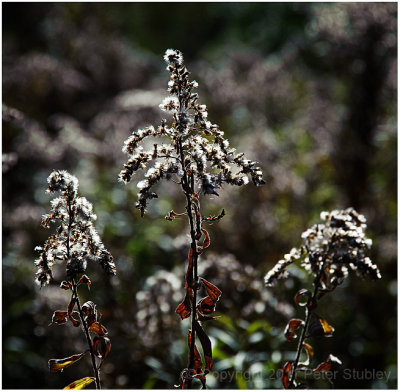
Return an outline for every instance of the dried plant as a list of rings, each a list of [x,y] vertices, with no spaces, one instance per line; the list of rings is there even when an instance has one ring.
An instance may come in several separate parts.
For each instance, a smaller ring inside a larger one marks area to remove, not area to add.
[[[143,180],[137,184],[139,189],[137,207],[144,214],[148,201],[159,196],[151,188],[162,179],[173,180],[179,184],[186,199],[186,211],[182,213],[170,211],[166,218],[171,221],[185,214],[189,219],[191,243],[188,258],[188,265],[185,277],[185,297],[176,310],[182,320],[191,317],[191,329],[188,334],[189,356],[188,367],[181,372],[179,387],[191,387],[192,379],[196,378],[200,380],[204,389],[206,385],[206,374],[210,371],[212,364],[211,342],[200,323],[215,319],[211,314],[215,309],[222,292],[213,284],[198,276],[198,258],[210,244],[210,235],[202,225],[218,221],[225,215],[224,209],[218,216],[204,217],[201,212],[200,195],[218,195],[217,191],[224,183],[240,186],[248,183],[248,174],[256,186],[264,183],[261,170],[255,162],[245,159],[244,154],[237,154],[234,148],[230,148],[228,143],[219,127],[209,121],[206,105],[198,103],[198,94],[192,91],[198,86],[197,81],[189,81],[189,73],[185,66],[181,52],[168,49],[164,57],[170,77],[168,85],[169,96],[159,105],[162,110],[172,115],[172,122],[169,127],[164,118],[158,128],[151,126],[135,131],[125,142],[123,152],[128,154],[129,158],[120,174],[120,180],[127,184],[138,169],[144,169],[154,163],[146,172]],[[149,136],[166,138],[166,143],[153,144],[152,148],[146,151],[138,144]],[[203,348],[204,364],[195,343],[197,335]],[[197,292],[203,286],[207,294],[204,298],[198,300]]]
[[[303,244],[299,249],[293,248],[290,253],[285,255],[265,277],[266,286],[271,286],[277,280],[287,276],[287,267],[298,260],[306,271],[315,277],[313,284],[314,288],[312,292],[306,289],[299,290],[294,298],[295,304],[305,307],[305,319],[291,319],[285,328],[285,339],[291,342],[295,340],[297,336],[295,331],[301,327],[301,333],[298,344],[295,360],[286,362],[282,371],[282,382],[285,389],[298,388],[304,386],[303,384],[296,385],[295,379],[297,371],[306,371],[313,356],[313,347],[304,341],[308,338],[315,337],[331,337],[335,329],[327,321],[315,313],[319,301],[326,293],[331,292],[344,281],[348,274],[349,269],[355,270],[358,275],[375,280],[381,278],[379,270],[366,254],[372,245],[372,240],[366,237],[366,218],[351,208],[344,210],[335,210],[331,212],[321,212],[321,218],[324,224],[316,224],[302,234]],[[321,363],[311,371],[316,372],[329,372],[334,363],[341,364],[338,358],[330,354],[327,360]],[[300,357],[303,349],[306,355],[305,361],[300,362]]]
[[[89,348],[84,352],[61,359],[49,359],[49,367],[51,372],[62,371],[79,360],[89,352],[94,373],[94,377],[88,377],[75,381],[64,389],[81,389],[94,381],[97,389],[101,389],[100,378],[100,367],[110,351],[111,345],[107,330],[100,322],[100,316],[93,301],[88,301],[81,305],[78,294],[78,287],[83,284],[90,288],[91,281],[85,273],[88,261],[99,263],[107,275],[115,275],[116,271],[112,256],[105,248],[92,222],[97,218],[93,211],[92,205],[86,198],[77,196],[78,184],[77,178],[64,171],[53,171],[47,179],[49,185],[47,191],[51,193],[59,192],[61,197],[57,197],[51,201],[51,213],[43,216],[42,225],[46,228],[58,224],[56,234],[50,236],[42,246],[35,249],[41,253],[35,263],[37,267],[36,282],[42,287],[48,284],[52,277],[52,268],[57,261],[66,262],[66,279],[59,284],[61,289],[71,291],[71,297],[67,310],[56,310],[52,317],[52,323],[60,325],[66,324],[69,319],[74,327],[82,326]],[[76,305],[78,311],[73,311]]]

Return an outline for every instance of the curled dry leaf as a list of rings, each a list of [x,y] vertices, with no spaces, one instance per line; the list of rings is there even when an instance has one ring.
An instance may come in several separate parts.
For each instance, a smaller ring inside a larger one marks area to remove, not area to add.
[[[79,360],[85,355],[87,351],[82,353],[73,355],[69,357],[61,359],[51,359],[48,361],[48,365],[51,372],[55,372],[62,371],[66,368]]]
[[[195,345],[194,349],[194,353],[193,368],[195,372],[195,374],[200,373],[202,373],[202,362],[201,357],[196,345]],[[192,342],[192,332],[193,331],[189,330],[188,335],[188,345],[190,349]]]
[[[302,347],[305,351],[307,356],[305,361],[299,363],[299,365],[307,366],[309,365],[312,358],[313,358],[314,352],[312,346],[306,343],[303,343]]]
[[[320,363],[315,369],[312,370],[315,372],[327,372],[331,370],[333,364],[335,363],[339,365],[343,364],[342,363],[337,357],[331,354],[330,354],[328,358],[325,362]]]
[[[80,279],[78,283],[78,285],[83,284],[87,284],[89,287],[91,284],[91,282],[87,275],[83,275]]]
[[[312,310],[316,308],[317,304],[315,300],[314,298],[313,300],[312,294],[309,290],[305,289],[300,289],[296,294],[294,298],[295,303],[299,305],[300,306],[307,306],[309,310]]]
[[[292,341],[295,339],[296,339],[297,335],[294,331],[301,326],[304,325],[304,321],[300,319],[291,319],[287,325],[285,329],[284,335],[286,339],[287,340],[291,342]]]
[[[289,361],[287,362],[286,362],[282,370],[281,379],[282,384],[285,389],[289,389],[290,380],[292,376],[293,372],[293,361]]]
[[[202,362],[201,357],[196,345],[194,347],[193,369],[193,378],[198,378],[201,382],[203,387],[205,388],[206,384],[206,378],[205,374],[202,370]],[[188,343],[189,349],[191,348],[192,338],[192,332],[193,331],[189,330],[188,335]],[[188,367],[190,368],[191,364],[189,362]]]
[[[225,211],[224,208],[218,216],[203,217],[203,220],[207,222],[211,222],[218,221],[224,217],[225,215]]]
[[[207,297],[201,299],[198,303],[196,307],[197,309],[197,313],[201,316],[207,315],[215,311],[216,302],[218,301],[222,293],[217,287],[206,280],[200,277],[200,280],[204,285],[208,295]]]
[[[68,316],[71,321],[75,327],[77,327],[81,324],[80,323],[79,319],[75,318],[73,315],[73,309],[77,301],[76,300],[74,297],[75,296],[72,296],[70,302],[68,306]]]
[[[195,215],[196,223],[196,232],[195,239],[198,240],[201,238],[202,234],[202,230],[201,226],[202,224],[202,220],[201,215],[197,206],[194,204]]]
[[[82,312],[84,313],[86,322],[89,327],[97,320],[97,314],[96,305],[91,301],[86,301],[82,306]]]
[[[319,318],[318,320],[314,320],[310,325],[308,329],[309,338],[310,337],[329,337],[333,336],[334,328],[326,322],[326,320]]]
[[[102,336],[96,336],[93,338],[93,342],[92,344],[95,355],[103,361],[108,355],[111,349],[111,342],[109,338]]]
[[[205,238],[202,245],[197,248],[197,252],[200,253],[205,249],[209,247],[210,243],[210,238],[209,234],[205,229],[201,229],[201,232],[204,234]]]
[[[68,318],[68,312],[66,311],[62,311],[58,310],[54,312],[52,318],[52,323],[61,324],[59,325],[64,324],[67,322]]]
[[[186,383],[190,378],[190,373],[188,368],[186,368],[181,371],[179,381],[180,382],[177,386],[175,383],[174,387],[177,388],[184,389],[184,387]]]
[[[203,350],[204,357],[205,361],[205,372],[203,373],[207,374],[211,369],[212,365],[212,349],[211,342],[209,338],[205,332],[200,324],[196,321],[195,320],[194,327],[195,325],[195,330],[200,340]]]
[[[181,318],[182,320],[187,318],[190,316],[191,312],[191,307],[190,296],[187,291],[184,299],[178,306],[175,311]]]
[[[72,289],[72,284],[70,282],[66,281],[62,281],[60,285],[60,288],[66,290],[68,290]]]
[[[202,314],[198,311],[197,310],[198,320],[198,321],[203,322],[209,321],[212,320],[216,320],[220,318],[222,316],[207,316]]]
[[[72,389],[76,390],[85,388],[88,385],[95,381],[95,378],[93,377],[87,377],[80,379],[73,382],[64,388],[62,389],[67,390],[72,390]]]
[[[95,333],[100,336],[103,336],[108,334],[108,332],[106,328],[103,325],[96,321],[97,322],[93,322],[89,327],[89,331]]]
[[[199,202],[199,195],[197,193],[193,192],[192,195],[192,197],[195,202]]]
[[[172,209],[166,217],[165,215],[165,219],[169,221],[173,221],[175,219],[178,214],[176,214]]]
[[[200,278],[200,279],[204,285],[207,292],[210,298],[215,302],[217,302],[219,299],[222,293],[223,292],[214,285],[203,278]]]
[[[197,307],[197,313],[201,315],[202,316],[207,315],[215,311],[215,302],[208,296],[204,298],[203,298],[198,302]]]

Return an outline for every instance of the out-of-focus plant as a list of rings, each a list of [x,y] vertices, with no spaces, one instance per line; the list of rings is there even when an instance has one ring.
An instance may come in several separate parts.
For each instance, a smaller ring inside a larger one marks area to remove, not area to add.
[[[277,280],[287,275],[286,267],[299,260],[306,271],[315,276],[313,284],[315,290],[302,289],[297,292],[294,298],[295,304],[305,307],[305,319],[291,319],[285,328],[285,339],[291,342],[297,338],[296,330],[301,327],[301,333],[298,344],[295,360],[286,362],[282,370],[281,380],[285,389],[289,389],[303,386],[303,384],[296,385],[295,379],[298,371],[306,371],[314,354],[313,347],[304,340],[313,337],[331,337],[335,329],[327,321],[315,313],[319,301],[326,293],[331,292],[344,281],[348,274],[349,269],[355,270],[358,275],[375,280],[381,278],[380,271],[367,255],[373,241],[365,236],[366,218],[351,208],[344,210],[335,210],[331,212],[321,212],[321,218],[324,224],[316,224],[302,234],[303,244],[299,249],[293,248],[290,253],[285,255],[265,277],[265,282],[268,287]],[[330,353],[328,359],[313,369],[313,373],[328,372],[334,363],[341,364],[340,360]],[[300,357],[303,349],[306,355],[306,359],[300,363]]]
[[[60,289],[71,291],[71,297],[67,310],[58,310],[53,313],[52,322],[59,325],[66,324],[69,319],[74,327],[82,326],[89,348],[84,352],[60,359],[49,359],[49,368],[52,373],[61,371],[78,361],[89,352],[95,377],[86,377],[71,383],[64,389],[81,389],[94,381],[97,389],[101,389],[100,378],[100,368],[111,349],[111,344],[107,330],[100,322],[100,317],[93,301],[88,301],[81,305],[78,294],[78,287],[83,284],[90,288],[91,282],[87,275],[81,275],[86,272],[87,262],[99,262],[107,275],[115,275],[116,271],[112,256],[105,248],[92,222],[97,218],[93,211],[92,205],[86,198],[77,196],[78,186],[78,179],[65,171],[54,171],[48,178],[48,192],[53,193],[59,192],[61,196],[53,199],[51,213],[43,216],[42,226],[49,228],[56,222],[58,226],[56,233],[48,238],[42,247],[35,248],[41,254],[35,262],[37,267],[36,282],[42,287],[48,284],[52,277],[52,271],[54,264],[58,261],[65,261],[67,280],[61,281]],[[74,311],[75,305],[78,310]],[[96,364],[96,357],[99,359]]]
[[[159,197],[151,188],[163,178],[176,181],[180,185],[186,200],[186,212],[178,213],[171,210],[165,219],[171,221],[180,216],[187,215],[189,221],[191,245],[188,257],[188,266],[185,278],[185,297],[175,311],[183,319],[191,317],[191,329],[188,334],[189,356],[188,366],[181,372],[179,387],[191,387],[193,377],[199,379],[204,389],[206,385],[206,376],[212,368],[212,353],[211,342],[200,323],[217,318],[211,316],[222,293],[220,289],[198,275],[198,258],[210,244],[210,237],[208,231],[202,225],[218,221],[226,214],[224,210],[217,216],[202,216],[199,195],[218,195],[217,191],[224,183],[240,186],[248,183],[248,174],[256,186],[264,183],[261,170],[255,162],[245,159],[243,154],[237,154],[234,148],[230,148],[228,143],[219,127],[208,120],[207,106],[197,104],[198,94],[192,91],[198,86],[196,81],[189,81],[189,73],[185,66],[181,52],[168,49],[164,57],[170,77],[168,88],[170,95],[160,104],[160,108],[173,116],[172,124],[168,127],[165,118],[157,129],[152,126],[134,132],[125,142],[123,151],[130,156],[119,176],[125,184],[130,181],[134,172],[145,167],[153,160],[155,164],[148,169],[143,180],[138,183],[139,192],[137,206],[144,215],[148,200]],[[164,137],[169,143],[154,144],[151,150],[145,151],[138,144],[148,136]],[[195,343],[197,335],[203,348],[204,364]],[[198,300],[197,292],[203,286],[208,295]]]

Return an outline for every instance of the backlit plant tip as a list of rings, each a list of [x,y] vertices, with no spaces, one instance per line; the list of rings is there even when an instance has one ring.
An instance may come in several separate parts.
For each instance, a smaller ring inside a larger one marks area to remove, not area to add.
[[[47,179],[49,193],[57,193],[61,195],[51,201],[51,212],[43,216],[42,227],[49,228],[53,225],[58,225],[56,233],[50,236],[43,245],[35,248],[41,254],[35,262],[37,267],[36,282],[42,287],[50,283],[52,276],[52,268],[56,262],[66,263],[66,280],[61,282],[60,289],[70,291],[71,297],[66,310],[58,310],[53,313],[52,324],[63,325],[69,322],[75,327],[82,327],[88,347],[87,351],[61,359],[49,359],[49,368],[51,372],[59,372],[73,364],[89,353],[94,376],[75,381],[67,386],[66,389],[80,389],[94,381],[97,389],[101,389],[100,378],[100,367],[111,349],[111,344],[107,330],[100,322],[100,316],[93,301],[88,301],[81,305],[78,293],[78,287],[83,286],[90,287],[92,283],[89,277],[85,274],[89,263],[99,263],[107,275],[116,275],[116,269],[112,255],[104,246],[93,224],[97,217],[93,212],[93,206],[86,198],[78,196],[79,183],[77,178],[65,171],[53,171]]]
[[[294,297],[294,302],[298,305],[305,308],[305,319],[291,319],[286,327],[284,334],[287,341],[294,341],[300,335],[294,361],[286,362],[282,370],[282,383],[285,389],[302,388],[306,385],[296,383],[296,372],[303,371],[308,371],[314,352],[313,347],[305,340],[311,338],[332,337],[335,329],[323,318],[316,314],[319,300],[326,294],[337,288],[348,275],[349,270],[354,270],[358,276],[375,280],[380,279],[381,275],[377,266],[373,264],[367,254],[373,242],[367,237],[365,232],[367,227],[365,217],[351,208],[344,210],[336,210],[321,213],[321,219],[323,223],[316,224],[302,234],[303,243],[299,249],[294,248],[268,272],[265,278],[266,285],[270,286],[288,275],[287,267],[293,263],[298,261],[305,270],[314,277],[313,284],[314,288],[313,292],[306,289],[299,290]],[[328,359],[312,370],[312,374],[330,371],[334,364],[340,365],[341,361],[335,356],[330,353]],[[300,363],[301,352],[305,352],[307,360]],[[296,329],[300,329],[301,333],[296,333]]]
[[[164,57],[170,77],[167,90],[169,94],[158,107],[173,118],[169,124],[165,118],[158,127],[150,126],[135,132],[126,140],[122,149],[129,157],[118,178],[125,183],[130,182],[134,173],[140,169],[146,169],[143,179],[136,184],[139,190],[136,206],[141,212],[141,217],[145,213],[148,201],[159,196],[152,188],[163,179],[172,180],[178,185],[185,197],[186,203],[185,212],[177,213],[172,210],[165,216],[166,220],[171,221],[186,215],[189,221],[190,245],[184,284],[185,295],[182,301],[175,310],[182,320],[191,319],[187,342],[189,350],[188,366],[182,370],[176,388],[191,388],[193,379],[198,379],[201,383],[202,388],[206,388],[206,377],[213,365],[211,341],[203,327],[204,322],[218,319],[213,314],[222,292],[218,287],[198,275],[198,264],[201,255],[211,244],[209,233],[203,225],[218,221],[226,214],[224,208],[219,215],[209,217],[202,215],[200,201],[203,195],[219,195],[218,190],[225,184],[240,186],[249,183],[249,176],[255,185],[264,185],[261,170],[254,161],[246,159],[243,153],[238,153],[232,148],[219,127],[208,120],[208,113],[206,105],[198,103],[198,94],[193,91],[198,87],[198,83],[189,79],[189,73],[184,64],[182,53],[176,50],[168,49]],[[139,143],[149,136],[160,139],[160,143],[153,143],[151,149],[145,151]],[[203,359],[196,345],[196,337],[200,342],[203,352]],[[201,288],[205,293],[204,298],[199,298]]]

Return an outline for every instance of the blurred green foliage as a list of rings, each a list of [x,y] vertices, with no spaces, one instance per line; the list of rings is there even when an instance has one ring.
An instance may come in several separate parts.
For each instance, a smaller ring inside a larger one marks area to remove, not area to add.
[[[296,290],[310,283],[300,269],[293,268],[293,276],[273,289],[263,288],[263,276],[291,247],[299,245],[301,232],[318,221],[320,211],[352,206],[367,217],[369,236],[375,240],[371,257],[381,270],[383,278],[376,284],[351,277],[331,296],[323,297],[320,313],[336,328],[333,338],[315,342],[316,360],[325,360],[330,352],[344,362],[335,380],[307,380],[312,388],[397,388],[397,49],[397,3],[3,3],[3,369],[2,388],[60,388],[90,372],[89,363],[67,369],[61,374],[49,374],[46,360],[65,357],[83,348],[84,340],[77,328],[49,325],[53,310],[65,307],[69,298],[57,288],[64,269],[56,270],[54,284],[41,290],[34,286],[34,247],[44,242],[49,233],[38,225],[51,200],[45,193],[46,179],[53,169],[65,169],[80,178],[80,192],[93,203],[100,235],[117,262],[118,275],[106,282],[98,266],[89,266],[88,273],[93,283],[91,292],[80,294],[95,301],[108,328],[113,348],[101,372],[104,388],[170,388],[187,362],[186,325],[173,311],[183,295],[182,283],[188,247],[187,224],[183,219],[168,223],[163,217],[172,209],[182,211],[185,203],[172,184],[165,184],[143,220],[135,207],[135,186],[125,187],[116,180],[124,159],[120,148],[132,129],[160,122],[158,106],[166,93],[167,75],[161,55],[170,47],[182,50],[192,77],[199,82],[200,101],[208,105],[211,121],[220,125],[233,145],[261,164],[267,184],[263,187],[222,190],[219,198],[205,198],[203,205],[213,214],[225,208],[227,215],[210,229],[212,243],[200,263],[201,273],[224,291],[216,309],[222,317],[206,327],[213,344],[214,372],[207,377],[211,388],[280,388],[279,370],[285,361],[294,358],[295,345],[285,342],[282,333],[290,316],[302,316],[291,300]],[[345,377],[347,369],[390,371],[390,378]]]

